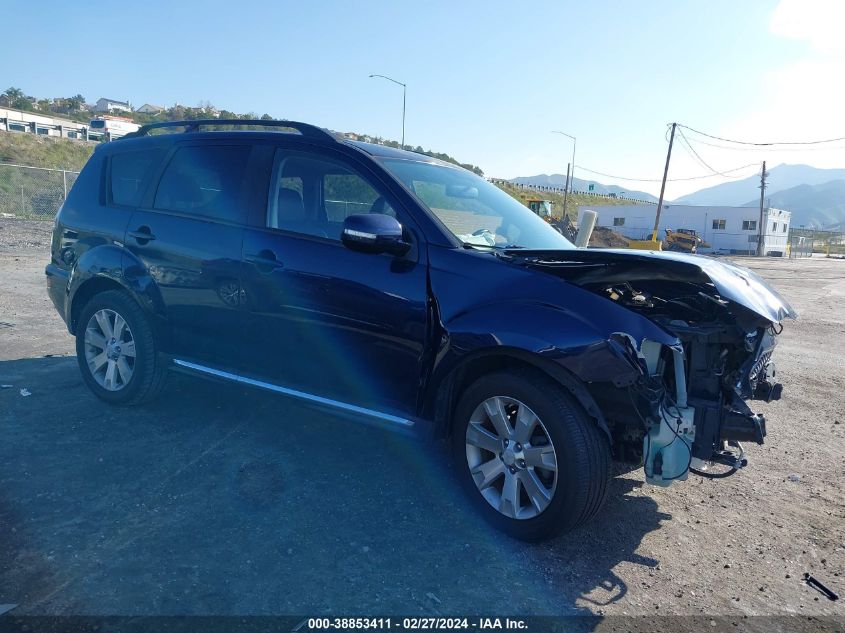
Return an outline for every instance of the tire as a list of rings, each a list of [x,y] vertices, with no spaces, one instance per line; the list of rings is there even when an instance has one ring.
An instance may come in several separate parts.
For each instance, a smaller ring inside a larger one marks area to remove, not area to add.
[[[497,372],[480,378],[465,390],[456,407],[451,436],[452,451],[461,485],[484,518],[496,528],[517,539],[528,541],[544,540],[577,527],[591,519],[600,509],[605,499],[610,478],[610,448],[606,436],[562,387],[539,370],[525,369]],[[494,418],[501,420],[502,415],[490,415],[490,410],[503,412],[508,420],[508,428],[513,434],[506,445],[495,429]],[[498,448],[490,436],[497,436],[502,447],[499,456],[492,451]],[[529,427],[533,428],[528,441],[518,442]]]
[[[164,385],[167,369],[158,357],[157,348],[150,321],[138,303],[126,291],[112,290],[95,295],[82,309],[77,326],[76,345],[77,361],[85,383],[97,397],[111,404],[122,405],[133,405],[153,400],[160,392]],[[118,336],[110,338],[106,334]]]

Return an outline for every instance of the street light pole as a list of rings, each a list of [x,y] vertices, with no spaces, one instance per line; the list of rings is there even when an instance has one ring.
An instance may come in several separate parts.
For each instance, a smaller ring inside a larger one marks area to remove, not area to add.
[[[403,98],[402,121],[402,142],[401,140],[402,150],[405,146],[405,123],[406,101],[406,84],[386,76],[379,74],[372,74],[368,76],[371,78],[382,78],[401,86],[402,86],[403,90]]]
[[[573,141],[573,145],[571,163],[571,171],[568,168],[565,187],[564,204],[563,217],[565,217],[567,212],[568,196],[570,188],[570,173],[571,173],[572,183],[574,186],[575,159],[576,142],[576,137],[561,131],[552,131],[552,133],[560,134],[569,138]]]

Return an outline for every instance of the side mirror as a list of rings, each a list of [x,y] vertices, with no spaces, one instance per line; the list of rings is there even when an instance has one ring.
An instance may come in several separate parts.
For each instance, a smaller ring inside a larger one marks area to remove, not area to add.
[[[396,255],[401,255],[407,252],[411,245],[403,240],[403,230],[401,225],[394,217],[383,214],[373,213],[369,214],[358,214],[347,216],[343,224],[341,239],[344,245],[352,250],[370,253],[390,253]]]

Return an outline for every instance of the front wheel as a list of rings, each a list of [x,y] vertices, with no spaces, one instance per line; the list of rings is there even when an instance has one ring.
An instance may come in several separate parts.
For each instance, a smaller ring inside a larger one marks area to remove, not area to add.
[[[516,538],[533,541],[545,539],[578,526],[592,518],[603,504],[609,481],[610,451],[607,439],[597,426],[558,384],[538,370],[501,371],[480,378],[465,391],[456,408],[452,436],[452,450],[462,484],[474,505],[492,525]]]
[[[158,356],[152,328],[145,313],[134,299],[124,291],[113,290],[100,293],[91,298],[80,313],[76,342],[77,359],[84,380],[93,393],[103,400],[113,404],[137,404],[154,398],[162,388],[166,372]]]

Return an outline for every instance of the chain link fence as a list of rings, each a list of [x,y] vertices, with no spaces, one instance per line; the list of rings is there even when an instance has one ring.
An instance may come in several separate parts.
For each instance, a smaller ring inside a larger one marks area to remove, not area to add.
[[[53,220],[58,210],[80,173],[75,171],[42,168],[0,163],[0,217],[48,220]]]
[[[788,242],[788,253],[789,258],[793,259],[811,257],[813,253],[815,240],[812,235],[803,235],[795,231],[790,231]]]
[[[790,258],[810,257],[815,253],[830,256],[845,256],[845,232],[840,231],[805,228],[792,228],[789,234],[789,246]]]

